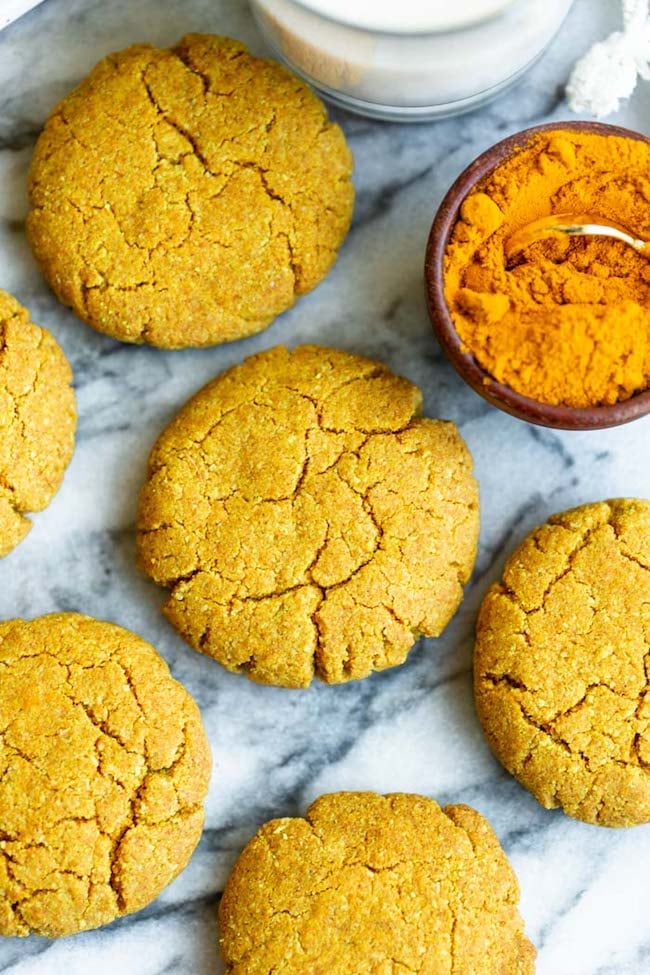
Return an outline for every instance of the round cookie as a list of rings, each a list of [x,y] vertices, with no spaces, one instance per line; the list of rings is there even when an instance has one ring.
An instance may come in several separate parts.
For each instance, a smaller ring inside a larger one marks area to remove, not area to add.
[[[13,936],[34,933],[54,938],[94,928],[147,906],[186,865],[200,837],[210,769],[210,753],[197,706],[185,689],[171,677],[166,663],[151,646],[127,630],[77,614],[53,614],[30,621],[16,620],[0,623],[0,825],[0,934]]]
[[[76,412],[71,370],[62,350],[51,335],[31,322],[27,311],[7,293],[0,290],[0,557],[7,555],[27,534],[32,525],[23,513],[40,511],[48,505],[57,491],[73,453],[76,422]]]
[[[478,713],[490,745],[500,761],[546,808],[562,807],[566,813],[585,822],[607,826],[627,826],[650,821],[650,701],[648,684],[650,655],[650,501],[616,500],[588,505],[558,515],[532,533],[508,561],[501,582],[490,589],[480,610],[475,655],[475,690]]]
[[[219,910],[220,946],[227,975],[245,975],[271,971],[291,975],[315,971],[336,975],[376,975],[381,972],[428,972],[440,975],[533,975],[536,951],[525,936],[518,910],[519,893],[516,877],[487,820],[466,805],[440,808],[431,798],[400,794],[384,796],[368,793],[342,793],[323,796],[311,805],[304,819],[278,819],[265,824],[245,848],[228,879]]]
[[[140,566],[157,582],[172,590],[164,612],[190,645],[256,681],[290,687],[307,687],[314,676],[336,684],[402,663],[419,635],[438,636],[456,611],[475,559],[479,524],[477,487],[471,472],[471,456],[453,423],[420,418],[421,396],[419,389],[376,362],[331,349],[303,345],[292,352],[281,346],[253,357],[216,378],[185,406],[154,446],[140,505],[138,540]]]
[[[171,50],[139,45],[106,57],[54,111],[38,141],[28,179],[31,205],[26,229],[35,255],[55,294],[89,325],[119,340],[173,348],[213,345],[259,332],[322,279],[332,265],[349,227],[353,207],[352,158],[340,128],[329,122],[324,106],[304,83],[275,62],[254,58],[240,42],[223,37],[190,34]]]

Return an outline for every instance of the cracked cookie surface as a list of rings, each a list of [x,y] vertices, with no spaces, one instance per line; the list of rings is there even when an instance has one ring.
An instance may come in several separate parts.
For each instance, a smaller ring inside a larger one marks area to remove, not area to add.
[[[439,807],[431,798],[403,794],[341,793],[323,796],[310,806],[304,819],[278,819],[265,824],[245,848],[228,879],[219,910],[220,947],[228,975],[304,975],[305,971],[342,975],[454,975],[533,975],[535,950],[526,937],[518,910],[519,892],[516,877],[490,825],[477,811],[462,805]]]
[[[0,557],[7,555],[27,534],[32,525],[24,513],[43,510],[56,494],[73,453],[76,422],[76,410],[70,367],[60,347],[50,333],[31,322],[27,311],[10,295],[0,289]]]
[[[557,515],[529,536],[506,564],[502,582],[489,589],[479,616],[475,657],[475,691],[479,716],[492,749],[506,768],[547,808],[562,807],[571,817],[606,826],[627,826],[650,821],[650,501],[624,499],[592,504]]]
[[[252,57],[242,43],[221,36],[190,34],[171,50],[139,45],[108,56],[53,112],[36,146],[28,183],[32,208],[27,221],[28,236],[38,262],[56,295],[87,323],[119,340],[173,348],[210,345],[257,333],[325,277],[348,230],[353,207],[352,158],[340,128],[329,122],[323,104],[300,80],[276,63]]]
[[[53,614],[30,621],[14,620],[0,623],[0,934],[58,937],[94,928],[147,906],[185,866],[200,837],[203,823],[203,804],[210,774],[210,753],[197,706],[185,689],[171,677],[166,663],[149,644],[123,628],[76,614]]]
[[[335,350],[302,345],[291,352],[280,346],[258,355],[219,376],[188,403],[155,444],[140,504],[138,543],[141,568],[157,582],[172,590],[164,612],[190,645],[259,682],[291,687],[306,687],[314,676],[333,684],[402,663],[419,635],[438,636],[455,612],[474,563],[478,534],[478,493],[470,455],[454,424],[420,417],[421,395],[417,387],[376,362]]]

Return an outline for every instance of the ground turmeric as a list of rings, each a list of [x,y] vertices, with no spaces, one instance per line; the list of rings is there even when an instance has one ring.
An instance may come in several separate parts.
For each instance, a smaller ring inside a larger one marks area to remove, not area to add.
[[[650,143],[630,138],[561,129],[539,135],[499,166],[465,200],[445,258],[445,297],[463,345],[493,378],[544,404],[580,407],[617,403],[650,386],[650,260],[623,243],[605,237],[550,239],[534,242],[508,265],[503,246],[512,233],[535,219],[551,214],[592,213],[626,226],[636,236],[650,241]]]

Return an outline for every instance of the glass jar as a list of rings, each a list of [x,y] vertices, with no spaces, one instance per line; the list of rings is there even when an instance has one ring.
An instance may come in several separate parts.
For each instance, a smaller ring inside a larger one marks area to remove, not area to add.
[[[574,0],[392,0],[251,0],[260,27],[274,50],[289,66],[332,101],[358,113],[389,120],[427,120],[458,114],[485,103],[518,79],[543,52],[563,22]]]

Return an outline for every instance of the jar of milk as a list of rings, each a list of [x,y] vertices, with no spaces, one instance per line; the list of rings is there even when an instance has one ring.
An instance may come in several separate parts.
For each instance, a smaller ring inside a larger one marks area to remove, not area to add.
[[[251,0],[260,27],[276,52],[296,71],[331,100],[359,113],[391,120],[425,120],[461,113],[484,103],[518,79],[545,49],[571,8],[573,0]]]

